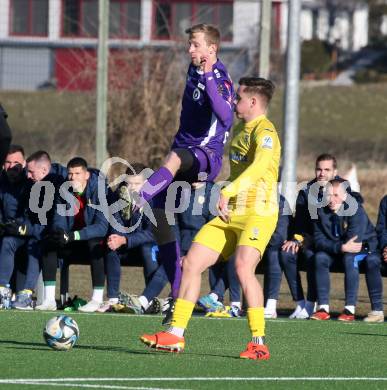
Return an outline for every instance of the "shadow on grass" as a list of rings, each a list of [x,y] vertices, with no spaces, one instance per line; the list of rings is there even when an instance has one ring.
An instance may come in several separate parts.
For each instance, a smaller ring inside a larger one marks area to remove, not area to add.
[[[37,350],[42,350],[51,351],[51,349],[44,343],[23,342],[19,341],[11,340],[0,340],[0,344],[10,344],[10,346],[5,348],[12,349]],[[131,350],[127,348],[123,347],[115,347],[92,345],[94,346],[88,345],[76,345],[73,349],[85,350],[106,351],[127,353],[140,354],[147,354],[147,351],[143,351]]]
[[[342,332],[340,333],[348,335],[365,336],[372,336],[383,337],[387,337],[387,334],[378,334],[372,333],[356,332]]]
[[[116,352],[129,354],[142,355],[156,354],[171,355],[176,355],[166,351],[156,351],[150,348],[142,350],[131,349],[123,347],[97,346],[99,345],[76,345],[73,349],[84,350],[89,350],[109,352]],[[20,341],[10,340],[0,340],[0,344],[9,344],[11,345],[4,348],[10,349],[27,350],[51,351],[53,350],[44,343],[24,342]],[[184,352],[184,355],[194,356],[213,357],[219,358],[238,359],[239,361],[239,357],[231,355],[225,355],[209,353],[204,353]]]

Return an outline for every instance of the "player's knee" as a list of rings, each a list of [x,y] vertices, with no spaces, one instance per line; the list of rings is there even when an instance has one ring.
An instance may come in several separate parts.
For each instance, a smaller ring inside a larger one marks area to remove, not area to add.
[[[165,162],[164,166],[169,170],[174,173],[176,173],[180,168],[182,164],[182,159],[180,153],[179,154],[178,150],[172,150],[168,155],[165,161]]]
[[[237,258],[235,264],[235,270],[237,275],[240,280],[244,279],[249,276],[254,275],[255,266],[249,259],[243,258]]]
[[[195,273],[199,272],[198,262],[193,259],[193,257],[188,254],[183,259],[182,264],[183,272],[189,274]]]

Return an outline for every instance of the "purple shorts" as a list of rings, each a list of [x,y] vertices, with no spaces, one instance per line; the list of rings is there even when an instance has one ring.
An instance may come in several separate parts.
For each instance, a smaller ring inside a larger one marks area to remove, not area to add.
[[[190,184],[201,181],[214,181],[220,171],[222,163],[222,157],[217,155],[215,152],[210,149],[203,146],[195,146],[188,149],[192,154],[194,158],[194,162],[192,166],[188,171],[180,172],[175,176],[174,181],[184,181],[190,183]],[[153,207],[164,209],[167,193],[167,188],[155,196],[153,200]],[[180,197],[178,196],[176,200],[176,207],[178,206]],[[199,173],[205,173],[204,177]]]
[[[220,171],[222,163],[222,157],[217,155],[214,151],[204,146],[196,146],[188,148],[193,156],[194,160],[193,164],[189,170],[183,172],[179,172],[175,177],[175,181],[186,181],[190,183],[198,182],[203,181],[214,181],[218,175]],[[204,177],[199,173],[205,173]]]

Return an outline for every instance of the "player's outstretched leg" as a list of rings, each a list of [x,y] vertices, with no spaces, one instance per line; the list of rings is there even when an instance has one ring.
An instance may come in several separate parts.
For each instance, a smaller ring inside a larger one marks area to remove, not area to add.
[[[185,345],[184,333],[194,308],[194,303],[183,299],[177,299],[174,310],[170,328],[166,331],[162,331],[154,334],[145,334],[140,337],[140,340],[145,344],[152,348],[165,351],[174,352],[183,352]]]
[[[201,281],[201,276],[202,272],[215,263],[219,257],[219,253],[198,243],[194,243],[185,258],[183,265],[183,271],[179,297],[176,301],[170,328],[168,330],[152,334],[145,334],[140,337],[141,341],[148,346],[160,350],[174,352],[183,352],[185,344],[184,333],[192,314],[195,303],[199,296]]]

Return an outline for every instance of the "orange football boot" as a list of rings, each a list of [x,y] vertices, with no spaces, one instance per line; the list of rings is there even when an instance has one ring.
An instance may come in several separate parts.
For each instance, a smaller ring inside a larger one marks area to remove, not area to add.
[[[140,337],[140,340],[145,344],[152,348],[155,348],[156,350],[160,350],[172,352],[183,352],[184,350],[185,342],[184,337],[180,337],[168,332],[162,331],[151,335],[145,334]]]
[[[250,341],[247,345],[247,349],[244,351],[240,353],[240,358],[244,359],[261,360],[267,360],[270,358],[270,354],[267,346],[262,344],[258,344],[251,342]]]

